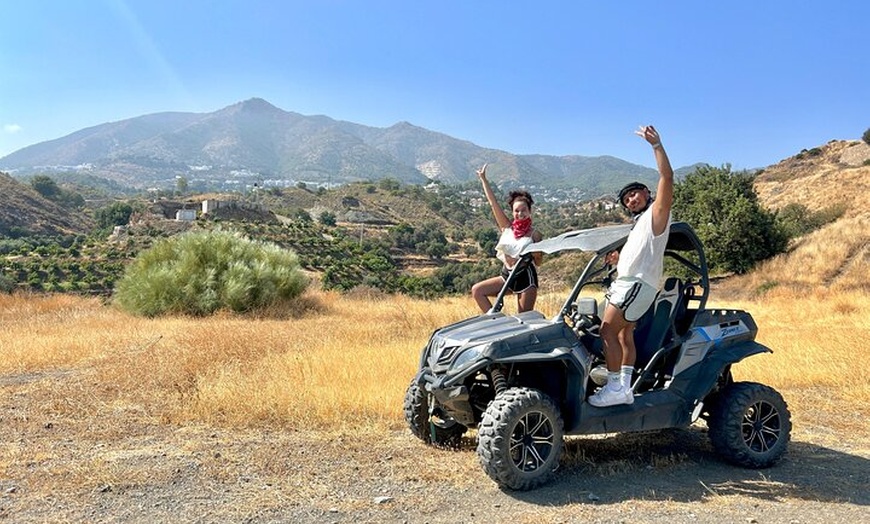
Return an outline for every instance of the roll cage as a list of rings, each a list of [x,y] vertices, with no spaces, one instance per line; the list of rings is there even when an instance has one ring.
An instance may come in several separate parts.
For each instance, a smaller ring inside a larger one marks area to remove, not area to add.
[[[571,250],[594,253],[592,259],[588,262],[564,303],[557,318],[569,315],[575,302],[584,287],[595,284],[608,287],[615,271],[615,267],[604,263],[605,256],[612,251],[618,251],[623,247],[634,224],[624,224],[569,232],[528,245],[521,254],[520,259],[511,271],[495,300],[490,313],[498,312],[502,310],[509,286],[520,269],[531,263],[532,253],[539,252],[550,254]],[[708,268],[701,241],[691,227],[685,222],[673,222],[670,227],[670,231],[665,253],[665,260],[672,260],[678,264],[677,278],[685,280],[684,286],[693,288],[692,292],[687,294],[687,300],[697,302],[693,309],[704,309],[710,292]]]

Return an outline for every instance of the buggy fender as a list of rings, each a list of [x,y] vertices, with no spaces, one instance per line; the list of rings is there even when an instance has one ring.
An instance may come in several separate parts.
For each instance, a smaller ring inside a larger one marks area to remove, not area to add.
[[[731,345],[719,347],[712,350],[704,360],[680,373],[674,380],[671,387],[684,392],[683,396],[689,400],[696,400],[703,399],[714,387],[719,377],[726,367],[742,360],[747,357],[762,353],[772,353],[771,349],[761,344],[751,340],[747,340]]]
[[[520,354],[505,358],[499,359],[500,364],[520,363],[529,362],[548,361],[568,359],[572,353],[572,349],[565,347],[556,347],[544,352],[539,352]]]

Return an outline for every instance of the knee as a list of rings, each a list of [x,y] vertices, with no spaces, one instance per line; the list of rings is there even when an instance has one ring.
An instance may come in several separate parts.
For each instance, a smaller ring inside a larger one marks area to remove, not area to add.
[[[602,322],[600,329],[600,334],[601,338],[609,342],[619,342],[618,332],[617,332],[612,323],[606,322]]]
[[[633,342],[633,329],[626,327],[618,332],[616,335],[621,345],[625,347],[628,342]]]

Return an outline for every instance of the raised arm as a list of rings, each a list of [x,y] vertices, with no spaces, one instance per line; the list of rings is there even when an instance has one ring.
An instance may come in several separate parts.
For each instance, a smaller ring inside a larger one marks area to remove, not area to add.
[[[481,168],[476,171],[477,175],[481,181],[485,195],[491,207],[495,219],[500,231],[509,228],[512,223],[499,204],[494,194],[486,177],[486,168],[488,164],[484,164]]]
[[[659,235],[665,231],[673,203],[674,185],[674,174],[667,154],[661,142],[660,135],[652,125],[640,127],[636,133],[647,141],[652,146],[656,160],[657,167],[660,175],[655,198],[651,208],[652,214],[652,224],[654,234]]]

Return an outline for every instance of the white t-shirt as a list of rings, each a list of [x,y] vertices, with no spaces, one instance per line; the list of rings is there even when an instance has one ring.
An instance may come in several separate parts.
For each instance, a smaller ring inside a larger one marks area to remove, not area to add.
[[[638,218],[634,227],[631,231],[625,244],[620,253],[617,268],[618,278],[625,277],[633,277],[644,281],[658,290],[663,273],[663,261],[665,248],[668,240],[672,217],[669,215],[665,230],[661,235],[655,236],[652,229],[652,214],[650,207]]]
[[[509,227],[504,229],[495,248],[496,252],[496,257],[503,262],[506,268],[510,269],[514,266],[508,264],[506,256],[517,259],[524,248],[532,242],[531,236],[526,236],[516,239],[512,228]]]

